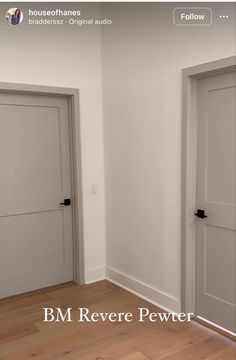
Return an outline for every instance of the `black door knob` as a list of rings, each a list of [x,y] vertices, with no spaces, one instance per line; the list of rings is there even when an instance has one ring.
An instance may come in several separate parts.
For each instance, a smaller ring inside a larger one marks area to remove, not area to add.
[[[205,210],[201,209],[197,209],[197,212],[194,214],[199,218],[207,218],[207,215],[205,215]]]
[[[69,206],[71,205],[71,199],[67,198],[69,199],[64,199],[64,201],[60,203],[60,205]]]

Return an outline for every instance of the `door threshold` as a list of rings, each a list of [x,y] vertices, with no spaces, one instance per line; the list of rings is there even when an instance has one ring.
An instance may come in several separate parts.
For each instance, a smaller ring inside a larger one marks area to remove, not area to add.
[[[197,317],[194,317],[194,320],[200,324],[209,328],[230,339],[234,341],[236,341],[236,333],[230,331],[220,326],[205,319],[199,316],[195,316]]]

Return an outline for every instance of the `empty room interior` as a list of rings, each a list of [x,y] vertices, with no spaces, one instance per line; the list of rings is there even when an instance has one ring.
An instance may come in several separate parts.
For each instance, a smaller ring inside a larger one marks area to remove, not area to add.
[[[0,2],[0,9],[0,305],[0,360],[54,359],[83,360],[176,360],[183,359],[234,360],[236,356],[235,340],[236,332],[236,2],[189,3],[139,2],[70,2]]]

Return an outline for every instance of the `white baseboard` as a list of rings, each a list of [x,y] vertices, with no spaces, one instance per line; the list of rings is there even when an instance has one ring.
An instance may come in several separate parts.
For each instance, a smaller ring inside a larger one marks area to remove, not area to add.
[[[106,279],[127,290],[142,298],[155,305],[169,312],[175,312],[180,313],[180,301],[176,298],[162,291],[140,281],[111,267],[106,267]]]
[[[89,284],[95,282],[100,281],[105,279],[105,267],[97,267],[99,268],[86,269],[85,272],[85,284]]]

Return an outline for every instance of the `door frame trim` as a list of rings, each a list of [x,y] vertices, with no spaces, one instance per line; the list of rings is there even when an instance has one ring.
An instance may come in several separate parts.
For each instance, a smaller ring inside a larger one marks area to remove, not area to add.
[[[236,70],[236,56],[233,56],[187,68],[182,70],[182,181],[181,228],[181,311],[195,313],[195,240],[196,224],[194,215],[196,207],[196,180],[197,158],[197,80],[202,78],[232,71]]]
[[[73,281],[78,284],[83,285],[85,280],[84,257],[83,219],[82,187],[81,146],[79,100],[79,89],[49,86],[33,85],[29,84],[13,83],[0,82],[0,93],[5,93],[48,96],[57,96],[67,98],[69,106],[69,133],[71,169],[72,195],[72,213],[73,247]]]

